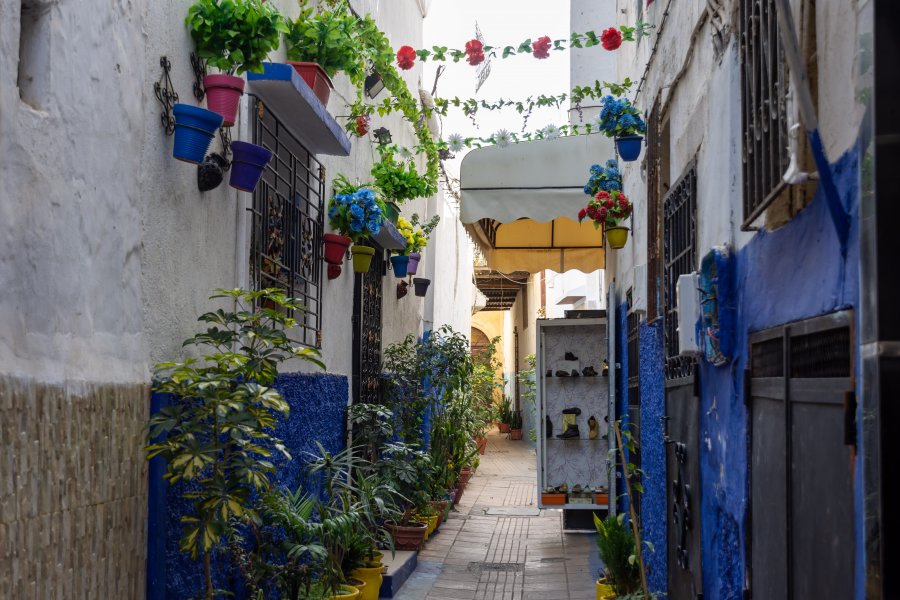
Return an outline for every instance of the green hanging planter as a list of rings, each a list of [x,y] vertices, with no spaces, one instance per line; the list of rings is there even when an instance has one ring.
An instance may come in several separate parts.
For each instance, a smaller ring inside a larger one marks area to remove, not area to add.
[[[354,271],[356,273],[366,273],[369,269],[375,252],[374,248],[367,246],[362,246],[358,244],[354,244],[351,250],[353,259]]]

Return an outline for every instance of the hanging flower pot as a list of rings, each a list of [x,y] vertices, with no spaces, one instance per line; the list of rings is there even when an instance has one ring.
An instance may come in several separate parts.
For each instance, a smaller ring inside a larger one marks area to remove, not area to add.
[[[413,282],[415,287],[415,295],[421,297],[426,296],[427,290],[432,280],[425,278],[413,278]]]
[[[314,93],[323,105],[327,105],[333,85],[332,81],[327,74],[318,63],[312,62],[307,62],[287,61],[297,72]]]
[[[615,139],[617,151],[623,161],[630,162],[637,160],[641,151],[641,146],[644,138],[641,136],[634,135],[617,137]]]
[[[222,124],[223,119],[220,114],[187,104],[174,104],[173,111],[176,122],[175,126],[173,155],[176,159],[191,163],[198,164],[204,160],[207,151],[216,131]]]
[[[342,265],[347,251],[352,242],[351,238],[341,235],[328,233],[323,235],[324,245],[324,259],[328,264],[335,265]]]
[[[230,186],[242,191],[253,192],[262,174],[265,167],[272,158],[272,152],[265,147],[241,141],[233,141],[231,147],[233,155],[231,173],[229,182]]]
[[[629,229],[627,227],[619,226],[608,226],[605,230],[606,238],[611,248],[616,249],[620,249],[624,247],[627,241],[628,233]]]
[[[375,253],[375,249],[371,247],[354,244],[351,250],[353,259],[354,271],[356,273],[365,273],[369,270],[373,257]]]
[[[208,109],[221,115],[224,117],[223,127],[230,127],[234,125],[240,100],[244,90],[245,80],[241,77],[225,74],[206,75],[203,80]]]
[[[407,270],[407,274],[412,275],[416,275],[418,265],[421,258],[421,254],[417,252],[409,254],[409,262]]]
[[[385,215],[386,219],[396,226],[399,220],[400,210],[397,204],[393,202],[385,202]]]
[[[401,278],[406,277],[410,260],[410,256],[399,255],[391,256],[391,261],[393,268],[396,277]]]

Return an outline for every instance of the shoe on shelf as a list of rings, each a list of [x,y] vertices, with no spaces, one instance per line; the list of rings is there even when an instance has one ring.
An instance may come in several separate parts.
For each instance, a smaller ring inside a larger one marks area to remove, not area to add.
[[[593,440],[597,438],[599,431],[598,425],[597,421],[593,415],[591,415],[588,420],[589,432],[589,439]]]
[[[556,487],[558,493],[568,493],[568,487],[566,483],[564,483]]]
[[[572,414],[576,415],[576,416],[581,414],[581,409],[577,407],[570,407],[572,408],[567,408],[562,411],[563,414]]]
[[[592,367],[594,366],[587,366],[589,367],[585,367],[582,371],[582,374],[586,377],[594,377],[598,375],[597,371]]]
[[[577,484],[573,486],[572,491],[574,493],[581,493],[584,491],[582,486],[579,484]]]
[[[568,377],[570,376],[569,372],[562,370],[558,370],[554,373],[556,377]]]
[[[551,438],[552,436],[552,422],[548,414],[545,417],[545,428],[546,432],[545,434],[546,438]]]
[[[602,372],[602,376],[607,377],[608,377],[609,373],[609,364],[607,359],[604,359],[603,363]]]
[[[565,360],[570,361],[575,361],[579,359],[571,352],[566,352],[565,355]]]
[[[571,439],[580,438],[580,434],[577,423],[569,426],[563,433],[557,435],[556,437],[560,439]]]
[[[552,369],[547,369],[546,373],[546,377],[548,377],[548,378],[553,376],[553,372]]]
[[[578,377],[580,376],[579,372],[575,369],[572,369],[571,372],[571,376],[574,377]]]

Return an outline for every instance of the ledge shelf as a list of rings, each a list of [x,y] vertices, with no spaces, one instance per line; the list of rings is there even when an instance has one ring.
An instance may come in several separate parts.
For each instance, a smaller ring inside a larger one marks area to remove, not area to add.
[[[406,248],[406,240],[399,232],[397,228],[389,221],[385,220],[382,224],[381,228],[378,234],[371,238],[380,245],[384,250],[401,250]]]
[[[316,97],[313,92],[291,65],[279,63],[263,63],[265,70],[261,73],[248,72],[249,93],[256,96],[279,117],[289,130],[304,143],[308,150],[314,154],[349,156],[351,148],[351,143],[344,130]]]

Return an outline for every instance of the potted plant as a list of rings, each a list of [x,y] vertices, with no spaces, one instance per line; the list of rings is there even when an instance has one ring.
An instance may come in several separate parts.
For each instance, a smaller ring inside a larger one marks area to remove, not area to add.
[[[212,598],[215,588],[212,575],[211,554],[237,521],[254,518],[253,496],[269,490],[269,476],[276,468],[261,452],[279,453],[290,459],[281,441],[272,435],[272,422],[289,412],[289,405],[272,386],[278,374],[278,365],[291,358],[301,358],[322,366],[315,351],[294,346],[285,333],[297,323],[288,313],[303,310],[299,302],[274,289],[255,290],[218,290],[212,298],[229,302],[229,308],[203,314],[198,319],[207,324],[207,330],[187,339],[183,345],[196,347],[199,359],[159,363],[155,368],[153,391],[173,398],[172,403],[151,416],[149,424],[150,443],[146,446],[147,458],[162,457],[166,462],[165,479],[173,484],[183,481],[191,486],[188,514],[182,517],[183,532],[180,548],[194,558],[203,557],[206,598]],[[277,308],[261,308],[266,302]]]
[[[511,400],[508,396],[504,396],[498,408],[498,427],[500,433],[510,433],[510,424],[512,419]]]
[[[522,416],[521,411],[514,411],[511,413],[510,428],[510,440],[522,440]]]
[[[340,236],[353,242],[352,252],[355,273],[365,273],[369,268],[375,251],[373,247],[360,245],[359,243],[380,232],[383,216],[383,205],[376,197],[372,190],[363,186],[353,186],[341,174],[334,182],[335,193],[329,204],[328,215],[332,228],[338,231]],[[326,243],[341,245],[345,240],[326,238]],[[336,259],[333,254],[331,260]],[[333,249],[329,251],[336,254]]]
[[[404,277],[408,274],[416,274],[418,265],[421,258],[421,252],[427,244],[430,235],[441,218],[437,215],[419,228],[419,215],[414,213],[409,221],[399,216],[398,221],[398,231],[406,241],[406,247],[395,256],[390,257],[396,277]]]
[[[361,86],[365,75],[365,62],[357,41],[358,20],[348,9],[346,0],[342,0],[331,8],[321,6],[306,6],[307,1],[303,0],[300,15],[294,20],[288,22],[285,37],[289,62],[313,91],[323,105],[327,105],[333,85],[332,78],[339,72],[346,73],[356,87]]]
[[[579,211],[578,218],[580,223],[587,217],[593,222],[595,229],[603,225],[605,234],[611,248],[616,249],[622,249],[627,241],[628,228],[620,225],[621,222],[630,217],[633,211],[633,206],[623,192],[614,191],[610,192],[601,191],[588,202],[587,206]]]
[[[590,167],[590,175],[588,180],[584,187],[585,194],[594,197],[601,191],[611,192],[615,191],[622,192],[622,184],[621,173],[618,167],[618,162],[614,159],[610,159],[602,166],[596,163]]]
[[[418,550],[424,541],[427,533],[427,523],[416,522],[413,517],[415,511],[424,509],[428,500],[427,492],[428,484],[426,475],[430,466],[430,457],[415,445],[398,442],[386,444],[381,450],[380,475],[386,483],[396,490],[401,500],[401,516],[398,522],[389,522],[385,524],[386,529],[393,535],[395,548],[402,550]]]
[[[195,164],[203,163],[207,151],[216,131],[223,124],[223,117],[219,113],[186,104],[178,103],[172,108],[175,122],[173,156],[179,160]]]
[[[406,201],[421,197],[428,197],[437,192],[436,188],[426,176],[421,175],[417,172],[411,156],[404,160],[394,160],[394,146],[377,146],[381,155],[381,160],[374,165],[371,171],[375,187],[378,188],[386,202],[393,202],[401,205]]]
[[[244,89],[244,80],[240,75],[246,71],[261,72],[263,68],[262,62],[270,52],[279,46],[280,34],[287,32],[287,27],[273,3],[262,0],[198,0],[189,9],[186,22],[197,48],[198,56],[210,66],[217,68],[221,73],[204,76],[203,82],[209,109],[222,115],[225,128],[234,125],[239,101]]]
[[[611,96],[605,96],[601,101],[603,107],[599,117],[599,129],[606,135],[615,139],[617,151],[622,160],[629,162],[637,159],[640,153],[642,140],[646,130],[646,124],[642,118],[639,110],[626,98],[615,98]]]
[[[605,567],[605,584],[611,588],[615,596],[631,594],[641,591],[641,580],[639,566],[635,556],[636,552],[635,540],[629,528],[625,523],[625,514],[609,515],[602,521],[595,513],[593,517],[597,533],[597,543],[600,557]],[[602,585],[598,580],[598,588]]]

